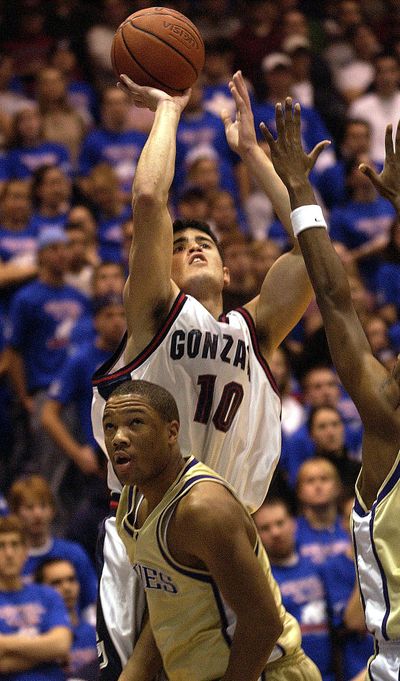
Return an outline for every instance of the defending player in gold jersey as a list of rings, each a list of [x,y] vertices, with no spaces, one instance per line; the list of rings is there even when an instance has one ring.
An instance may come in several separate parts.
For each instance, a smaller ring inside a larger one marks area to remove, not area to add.
[[[276,141],[264,126],[264,134],[270,146],[274,167],[287,187],[291,201],[292,212],[291,216],[294,232],[298,239],[323,319],[333,360],[340,378],[358,409],[364,426],[362,453],[362,469],[356,484],[356,500],[352,516],[356,566],[367,628],[375,637],[375,655],[369,660],[366,678],[370,681],[397,681],[400,677],[400,577],[399,564],[400,528],[400,355],[391,373],[375,358],[353,305],[345,271],[329,239],[320,207],[315,204],[314,194],[303,168],[300,129],[300,105],[296,105],[293,113],[291,99],[287,99],[284,107],[278,103],[276,110],[278,137]],[[400,216],[400,124],[398,124],[395,149],[392,138],[392,125],[387,127],[385,143],[386,155],[384,168],[380,176],[370,167],[361,164],[360,169],[369,177],[382,196],[390,200]]]
[[[119,681],[151,681],[163,665],[170,681],[256,681],[266,673],[269,681],[321,681],[317,667],[302,652],[299,625],[283,608],[278,587],[272,576],[268,560],[250,516],[226,481],[193,457],[183,458],[178,444],[179,416],[175,400],[164,388],[145,381],[127,381],[118,387],[107,400],[103,420],[106,447],[116,473],[125,485],[118,508],[117,525],[132,563],[144,586],[149,618]]]

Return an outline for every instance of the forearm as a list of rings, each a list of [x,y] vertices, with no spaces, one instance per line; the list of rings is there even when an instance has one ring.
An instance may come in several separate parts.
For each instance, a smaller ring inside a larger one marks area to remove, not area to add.
[[[162,660],[154,639],[150,625],[149,620],[147,620],[136,643],[131,657],[128,661],[118,681],[153,681],[155,677],[162,669]]]
[[[45,403],[41,416],[41,421],[44,427],[54,440],[57,445],[74,461],[78,460],[79,458],[81,446],[77,440],[70,434],[60,417],[59,413],[61,406],[55,400],[50,400]]]
[[[17,396],[23,402],[29,397],[25,373],[24,363],[21,354],[12,348],[7,348],[6,352],[8,356],[7,360],[9,368],[9,373],[12,385]]]
[[[66,656],[69,652],[72,640],[72,635],[70,630],[65,627],[60,626],[53,629],[47,633],[32,637],[24,635],[15,634],[2,636],[2,647],[6,654],[27,656],[34,663],[48,662],[55,661]]]
[[[28,656],[20,653],[16,654],[10,654],[10,653],[0,657],[0,674],[8,674],[26,671],[32,669],[37,663]]]
[[[293,232],[290,220],[290,214],[291,210],[288,192],[284,184],[275,171],[272,163],[261,147],[257,145],[253,145],[246,150],[242,155],[242,159],[251,173],[270,200],[273,206],[275,212],[290,236],[293,237]]]
[[[344,612],[343,621],[346,627],[349,631],[353,631],[361,633],[365,633],[366,629],[365,618],[357,582],[356,582]]]
[[[230,652],[228,667],[221,681],[257,681],[265,667],[276,642],[281,632],[281,625],[277,626],[273,617],[270,626],[262,622],[258,623],[254,621],[242,621],[238,620]]]
[[[163,100],[159,103],[155,115],[155,119],[150,133],[139,159],[133,184],[133,202],[141,195],[159,196],[166,203],[170,186],[174,175],[176,150],[176,132],[180,117],[180,108],[172,101]]]
[[[11,262],[9,263],[0,263],[0,287],[4,287],[24,282],[24,281],[37,275],[37,266],[34,264],[19,264]]]

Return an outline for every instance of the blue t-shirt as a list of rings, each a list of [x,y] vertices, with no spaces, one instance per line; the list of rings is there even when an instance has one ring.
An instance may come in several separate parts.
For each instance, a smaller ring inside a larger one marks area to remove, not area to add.
[[[62,598],[55,590],[45,585],[37,584],[27,584],[17,591],[0,591],[0,634],[40,635],[48,632],[56,627],[62,626],[71,628],[69,616]],[[58,664],[49,662],[38,665],[28,671],[12,673],[0,676],[7,681],[65,681],[64,673]]]
[[[342,628],[344,612],[355,584],[356,576],[354,561],[344,554],[340,554],[327,559],[325,564],[320,568],[322,577],[324,581],[329,614],[334,628]],[[344,681],[349,681],[355,676],[366,666],[368,658],[373,654],[373,637],[369,634],[348,633],[342,640],[342,649]]]
[[[376,281],[377,301],[379,305],[393,304],[400,311],[400,264],[388,262],[383,262],[378,264]]]
[[[315,442],[311,439],[306,422],[301,427],[290,436],[283,437],[280,464],[283,470],[286,472],[288,481],[291,487],[295,486],[299,469],[302,464],[316,453]],[[361,450],[362,438],[362,425],[356,428],[349,424],[345,423],[345,446],[349,455],[352,460],[359,460],[359,455]]]
[[[80,678],[80,671],[84,668],[92,664],[97,661],[96,632],[94,627],[88,623],[81,620],[77,625],[73,627],[73,640],[67,672],[68,677]]]
[[[70,286],[64,285],[58,287],[50,286],[37,280],[21,288],[15,295],[12,301],[10,315],[9,344],[23,355],[27,383],[29,392],[47,388],[60,370],[66,359],[71,346],[70,335],[76,320],[88,309],[88,299],[76,289]]]
[[[119,215],[109,218],[100,214],[97,219],[98,227],[97,232],[97,236],[99,248],[100,259],[104,262],[114,262],[121,263],[123,258],[122,251],[123,238],[122,227],[124,223],[132,218],[132,210],[130,206],[125,206],[122,210]]]
[[[330,236],[332,241],[337,241],[343,244],[350,250],[357,248],[380,236],[389,234],[389,230],[396,212],[390,202],[378,196],[374,201],[366,203],[362,202],[349,201],[344,205],[333,208],[330,218]],[[361,259],[359,265],[360,272],[366,284],[373,292],[376,288],[376,275],[379,263],[378,256]]]
[[[315,565],[323,565],[329,556],[334,556],[341,553],[345,553],[350,543],[350,539],[342,526],[339,517],[330,528],[324,529],[317,529],[312,527],[304,516],[297,517],[297,525],[296,540],[297,548],[301,556],[307,558]]]
[[[173,185],[173,190],[178,192],[186,183],[187,165],[186,161],[190,151],[196,148],[212,148],[216,153],[218,158],[221,181],[221,187],[230,192],[237,202],[238,192],[234,172],[234,166],[240,159],[231,150],[226,140],[224,125],[218,117],[207,111],[192,115],[184,113],[179,122],[177,131],[176,162],[175,175]]]
[[[50,386],[48,394],[49,398],[55,400],[64,406],[70,403],[75,403],[78,416],[83,443],[98,447],[93,435],[91,419],[92,385],[92,377],[97,368],[109,359],[113,353],[97,348],[94,342],[88,344],[79,350],[66,360],[59,375],[55,379]]]
[[[317,567],[311,563],[308,559],[298,556],[295,565],[285,566],[271,564],[272,573],[280,588],[283,604],[287,611],[294,616],[300,625],[302,636],[302,646],[305,652],[317,665],[322,675],[324,681],[334,681],[332,647],[330,635],[327,608],[324,585]]]
[[[98,128],[90,132],[83,141],[79,162],[79,170],[81,175],[88,175],[93,167],[102,162],[110,164],[114,169],[117,175],[122,189],[128,192],[131,190],[132,183],[138,159],[147,137],[144,133],[132,130],[120,132],[112,132],[102,128]]]
[[[7,262],[19,257],[28,255],[32,257],[36,255],[38,231],[34,224],[30,221],[25,228],[18,230],[13,230],[7,229],[0,225],[0,261]]]
[[[95,571],[91,561],[88,555],[81,545],[76,542],[71,541],[54,537],[50,541],[43,549],[35,549],[34,554],[29,555],[23,569],[24,580],[28,583],[33,580],[34,572],[42,562],[49,558],[56,558],[68,560],[74,565],[80,585],[80,601],[79,605],[82,610],[96,602],[97,588],[97,579]]]
[[[39,212],[35,212],[32,217],[31,222],[31,227],[36,230],[38,234],[44,229],[54,228],[64,229],[68,219],[68,213],[61,213],[55,216],[50,217],[42,216]]]
[[[36,146],[12,149],[6,154],[5,165],[6,179],[29,179],[32,175],[40,166],[47,165],[54,165],[58,167],[67,174],[71,174],[71,165],[69,153],[66,147],[61,144],[50,142],[44,142]]]

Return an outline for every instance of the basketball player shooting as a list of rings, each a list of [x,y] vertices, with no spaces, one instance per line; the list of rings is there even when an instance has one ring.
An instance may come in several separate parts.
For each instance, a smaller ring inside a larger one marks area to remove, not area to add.
[[[356,499],[352,514],[355,557],[367,627],[376,639],[375,654],[368,662],[367,680],[372,681],[394,681],[399,678],[400,664],[400,590],[398,565],[400,493],[400,357],[391,373],[374,357],[353,305],[345,270],[330,241],[322,215],[302,166],[302,151],[300,133],[301,114],[299,104],[292,111],[292,101],[287,99],[284,106],[277,104],[276,111],[278,137],[276,142],[264,125],[263,132],[270,147],[274,167],[286,186],[291,200],[293,228],[299,242],[323,319],[333,360],[341,380],[357,407],[363,423],[362,469],[356,484]],[[392,125],[387,126],[385,142],[386,156],[383,171],[378,175],[373,168],[362,164],[359,169],[369,177],[380,194],[391,201],[396,210],[400,215],[400,123],[397,129],[395,147],[392,138]]]
[[[127,334],[115,357],[95,374],[92,418],[95,437],[105,453],[102,419],[106,399],[118,384],[130,378],[150,380],[169,390],[176,398],[181,416],[180,445],[184,454],[194,453],[197,458],[225,477],[248,509],[254,512],[264,499],[280,453],[280,401],[267,363],[272,353],[300,318],[309,302],[312,291],[298,245],[277,260],[267,275],[260,294],[243,308],[222,317],[222,292],[229,279],[229,272],[223,264],[217,243],[208,225],[200,222],[172,222],[167,205],[174,169],[177,125],[191,92],[172,97],[162,90],[136,84],[123,74],[118,85],[140,107],[145,107],[155,112],[154,123],[137,165],[133,188],[134,234],[129,257],[129,273],[124,293],[127,322]],[[115,518],[109,518],[105,525],[103,556],[104,563],[99,590],[98,632],[103,681],[115,681],[117,669],[125,665],[141,627],[140,595],[134,584],[136,579],[115,528]],[[238,111],[235,122],[223,114],[227,137],[231,147],[238,153],[269,195],[280,218],[290,232],[290,205],[286,189],[276,174],[270,161],[257,144],[249,98],[242,76],[237,72],[230,85]],[[309,171],[324,146],[322,142],[310,155],[302,154],[303,167]],[[122,488],[110,465],[109,485],[116,498]]]

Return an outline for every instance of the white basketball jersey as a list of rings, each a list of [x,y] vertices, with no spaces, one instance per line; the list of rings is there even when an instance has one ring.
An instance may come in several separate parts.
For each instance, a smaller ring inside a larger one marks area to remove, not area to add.
[[[269,368],[259,349],[254,322],[249,313],[241,308],[217,320],[193,297],[179,293],[164,323],[147,347],[132,361],[126,364],[123,355],[126,338],[114,357],[96,372],[93,379],[92,421],[95,438],[105,453],[102,419],[106,399],[117,386],[126,380],[146,380],[161,385],[176,398],[180,416],[180,428],[179,441],[183,455],[192,454],[225,478],[233,487],[241,500],[252,513],[260,506],[264,499],[280,454],[281,440],[280,412],[281,402]],[[109,485],[112,490],[122,489],[109,463]]]

